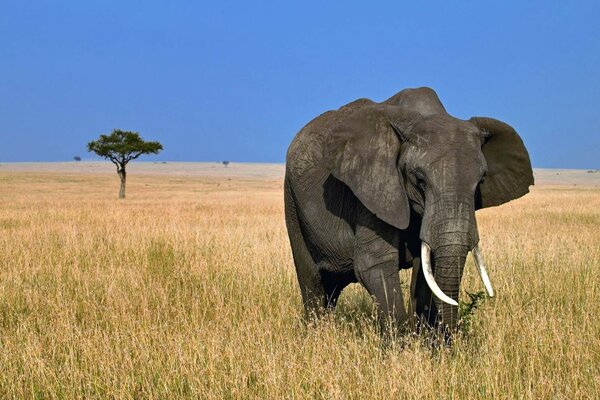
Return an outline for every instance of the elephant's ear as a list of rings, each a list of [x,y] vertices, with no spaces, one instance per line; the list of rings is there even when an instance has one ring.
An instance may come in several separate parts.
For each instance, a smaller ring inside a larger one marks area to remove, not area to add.
[[[388,121],[384,119],[364,116],[359,118],[350,118],[334,128],[330,133],[325,143],[324,154],[325,166],[335,178],[345,183],[365,206],[379,218],[385,222],[399,229],[406,229],[409,223],[410,215],[408,200],[405,192],[403,179],[397,165],[401,143]]]
[[[507,124],[496,119],[481,117],[474,117],[469,120],[476,125],[484,134],[484,142],[482,149],[487,163],[488,169],[485,179],[479,186],[476,196],[476,209],[497,206],[520,197],[529,192],[529,186],[534,184],[533,174],[530,159],[522,140],[513,128]]]

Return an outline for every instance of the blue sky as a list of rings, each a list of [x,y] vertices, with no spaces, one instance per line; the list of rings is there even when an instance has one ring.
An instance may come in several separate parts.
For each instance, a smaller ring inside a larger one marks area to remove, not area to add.
[[[570,2],[468,1],[312,2],[92,1],[0,1],[0,161],[66,161],[77,155],[92,160],[85,143],[115,128],[138,131],[145,139],[161,141],[166,149],[159,155],[145,160],[284,162],[287,146],[297,131],[318,114],[364,96],[380,102],[405,87],[433,86],[449,112],[462,119],[477,115],[501,119],[515,127],[526,143],[535,167],[600,168],[600,3],[591,1]]]

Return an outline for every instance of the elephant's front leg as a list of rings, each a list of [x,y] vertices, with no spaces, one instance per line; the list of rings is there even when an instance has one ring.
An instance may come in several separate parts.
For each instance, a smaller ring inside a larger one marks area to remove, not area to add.
[[[381,326],[386,328],[390,326],[395,327],[403,326],[408,320],[408,316],[405,309],[400,283],[398,267],[396,262],[390,261],[368,267],[364,265],[357,268],[358,278],[376,302],[378,311],[378,315]]]
[[[397,231],[377,218],[364,208],[358,213],[355,242],[354,266],[357,279],[367,290],[374,299],[378,307],[379,319],[382,326],[402,326],[409,320],[404,304],[399,275],[398,243],[399,239]]]

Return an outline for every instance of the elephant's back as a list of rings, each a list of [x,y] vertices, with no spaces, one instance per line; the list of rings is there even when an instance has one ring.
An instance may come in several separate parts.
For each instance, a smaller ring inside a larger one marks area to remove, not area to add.
[[[286,175],[290,177],[292,182],[296,182],[308,173],[316,169],[323,168],[323,164],[322,160],[323,154],[323,145],[329,131],[327,121],[331,118],[332,111],[328,111],[310,122],[298,132],[289,146],[286,158]]]
[[[337,110],[328,111],[316,117],[306,125],[298,132],[289,146],[286,158],[286,173],[294,177],[300,177],[310,171],[317,169],[325,169],[324,156],[323,152],[325,142],[333,129],[342,124],[348,117],[352,113],[366,106],[376,104],[368,99],[359,99],[343,106]]]

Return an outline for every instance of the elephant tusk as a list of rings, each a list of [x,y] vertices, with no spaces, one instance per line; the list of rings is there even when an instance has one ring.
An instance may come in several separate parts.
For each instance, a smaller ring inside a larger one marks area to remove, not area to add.
[[[458,306],[457,302],[448,296],[444,294],[437,284],[434,277],[433,273],[430,259],[430,255],[431,251],[429,245],[422,241],[421,250],[421,260],[423,268],[423,272],[427,283],[433,294],[437,297],[442,301],[449,304],[454,306]]]
[[[482,254],[477,244],[472,250],[472,251],[478,271],[483,282],[486,291],[489,297],[494,297],[494,291],[489,277],[486,270]]]

